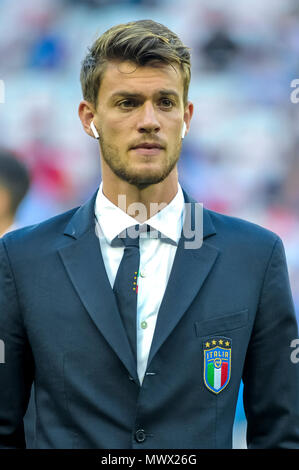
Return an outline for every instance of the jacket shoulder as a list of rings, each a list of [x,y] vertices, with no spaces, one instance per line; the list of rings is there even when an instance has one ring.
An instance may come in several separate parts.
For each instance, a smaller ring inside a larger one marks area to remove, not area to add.
[[[9,232],[2,237],[3,244],[9,249],[20,248],[20,250],[29,249],[31,246],[35,249],[41,249],[42,245],[46,245],[49,243],[53,243],[53,240],[63,233],[66,226],[71,218],[78,209],[80,207],[76,207],[38,223],[26,226]]]
[[[264,246],[273,247],[278,240],[281,241],[279,235],[269,229],[258,224],[241,218],[219,213],[208,209],[208,212],[214,225],[218,237],[222,238],[228,242],[230,241],[234,246],[238,245],[242,247],[249,246],[253,247],[257,249],[261,248],[262,249],[266,247]]]

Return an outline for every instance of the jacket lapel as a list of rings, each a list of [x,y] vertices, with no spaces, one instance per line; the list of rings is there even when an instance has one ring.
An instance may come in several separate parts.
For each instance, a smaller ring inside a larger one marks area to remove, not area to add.
[[[96,196],[96,192],[89,201],[78,209],[66,228],[64,233],[72,238],[71,242],[59,250],[60,255],[70,278],[84,306],[98,329],[123,363],[132,377],[139,383],[136,366],[136,362],[132,353],[124,327],[123,327],[111,286],[108,279],[100,248],[100,243],[95,231],[94,212],[94,207]]]
[[[63,234],[70,240],[59,252],[68,274],[83,304],[96,326],[105,338],[137,383],[139,383],[136,365],[117,307],[115,299],[107,275],[100,248],[100,243],[95,231],[94,208],[97,192],[83,205],[77,210],[69,222]],[[189,232],[184,227],[190,223],[186,218],[169,279],[159,311],[154,335],[148,361],[148,366],[156,353],[172,331],[186,311],[199,290],[210,271],[218,255],[218,249],[207,243],[205,238],[216,233],[208,211],[203,208],[203,242],[201,248],[187,249],[185,243],[191,240],[184,235]],[[196,202],[183,190],[185,201],[192,209],[191,213],[191,229],[195,228],[195,221],[194,210]]]

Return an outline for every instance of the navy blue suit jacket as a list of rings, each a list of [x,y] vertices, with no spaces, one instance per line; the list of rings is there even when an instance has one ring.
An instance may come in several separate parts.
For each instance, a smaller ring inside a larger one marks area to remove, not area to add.
[[[173,266],[159,312],[144,381],[140,386],[134,361],[102,259],[99,241],[95,233],[94,214],[95,193],[86,204],[38,224],[9,233],[0,240],[0,337],[5,343],[5,363],[0,364],[0,448],[25,448],[23,419],[28,403],[31,386],[34,380],[36,405],[35,448],[231,448],[233,425],[240,381],[244,380],[244,406],[248,423],[247,442],[249,448],[299,448],[299,383],[298,366],[290,360],[290,343],[298,334],[283,245],[281,240],[276,234],[252,223],[203,209],[203,245],[196,249],[186,249],[183,231],[177,250]],[[221,364],[226,366],[220,383],[216,376]],[[194,205],[195,201],[184,192],[185,201]]]

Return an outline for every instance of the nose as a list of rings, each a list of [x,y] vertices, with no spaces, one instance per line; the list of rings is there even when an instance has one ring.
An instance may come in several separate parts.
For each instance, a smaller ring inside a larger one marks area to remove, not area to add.
[[[138,131],[141,133],[157,133],[160,129],[160,125],[156,115],[156,113],[152,103],[148,102],[142,106],[141,113],[139,118],[138,127]]]

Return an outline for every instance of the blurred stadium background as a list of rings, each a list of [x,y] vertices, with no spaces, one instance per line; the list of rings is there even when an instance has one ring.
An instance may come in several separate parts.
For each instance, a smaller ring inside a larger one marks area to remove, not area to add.
[[[84,133],[77,112],[79,102],[82,98],[79,77],[81,61],[95,38],[114,24],[140,19],[151,19],[163,23],[178,34],[191,49],[192,59],[192,78],[189,96],[196,106],[190,133],[184,142],[179,167],[180,184],[196,199],[210,209],[249,220],[275,231],[284,240],[297,316],[299,318],[299,124],[299,105],[291,101],[291,82],[299,76],[299,0],[232,0],[225,2],[218,0],[22,0],[0,0],[0,78],[5,83],[5,101],[0,106],[0,147],[12,149],[30,170],[32,185],[17,213],[17,226],[32,224],[81,204],[94,192],[101,179],[98,144]],[[234,448],[245,447],[246,422],[242,405],[242,389],[241,385],[234,429]]]

